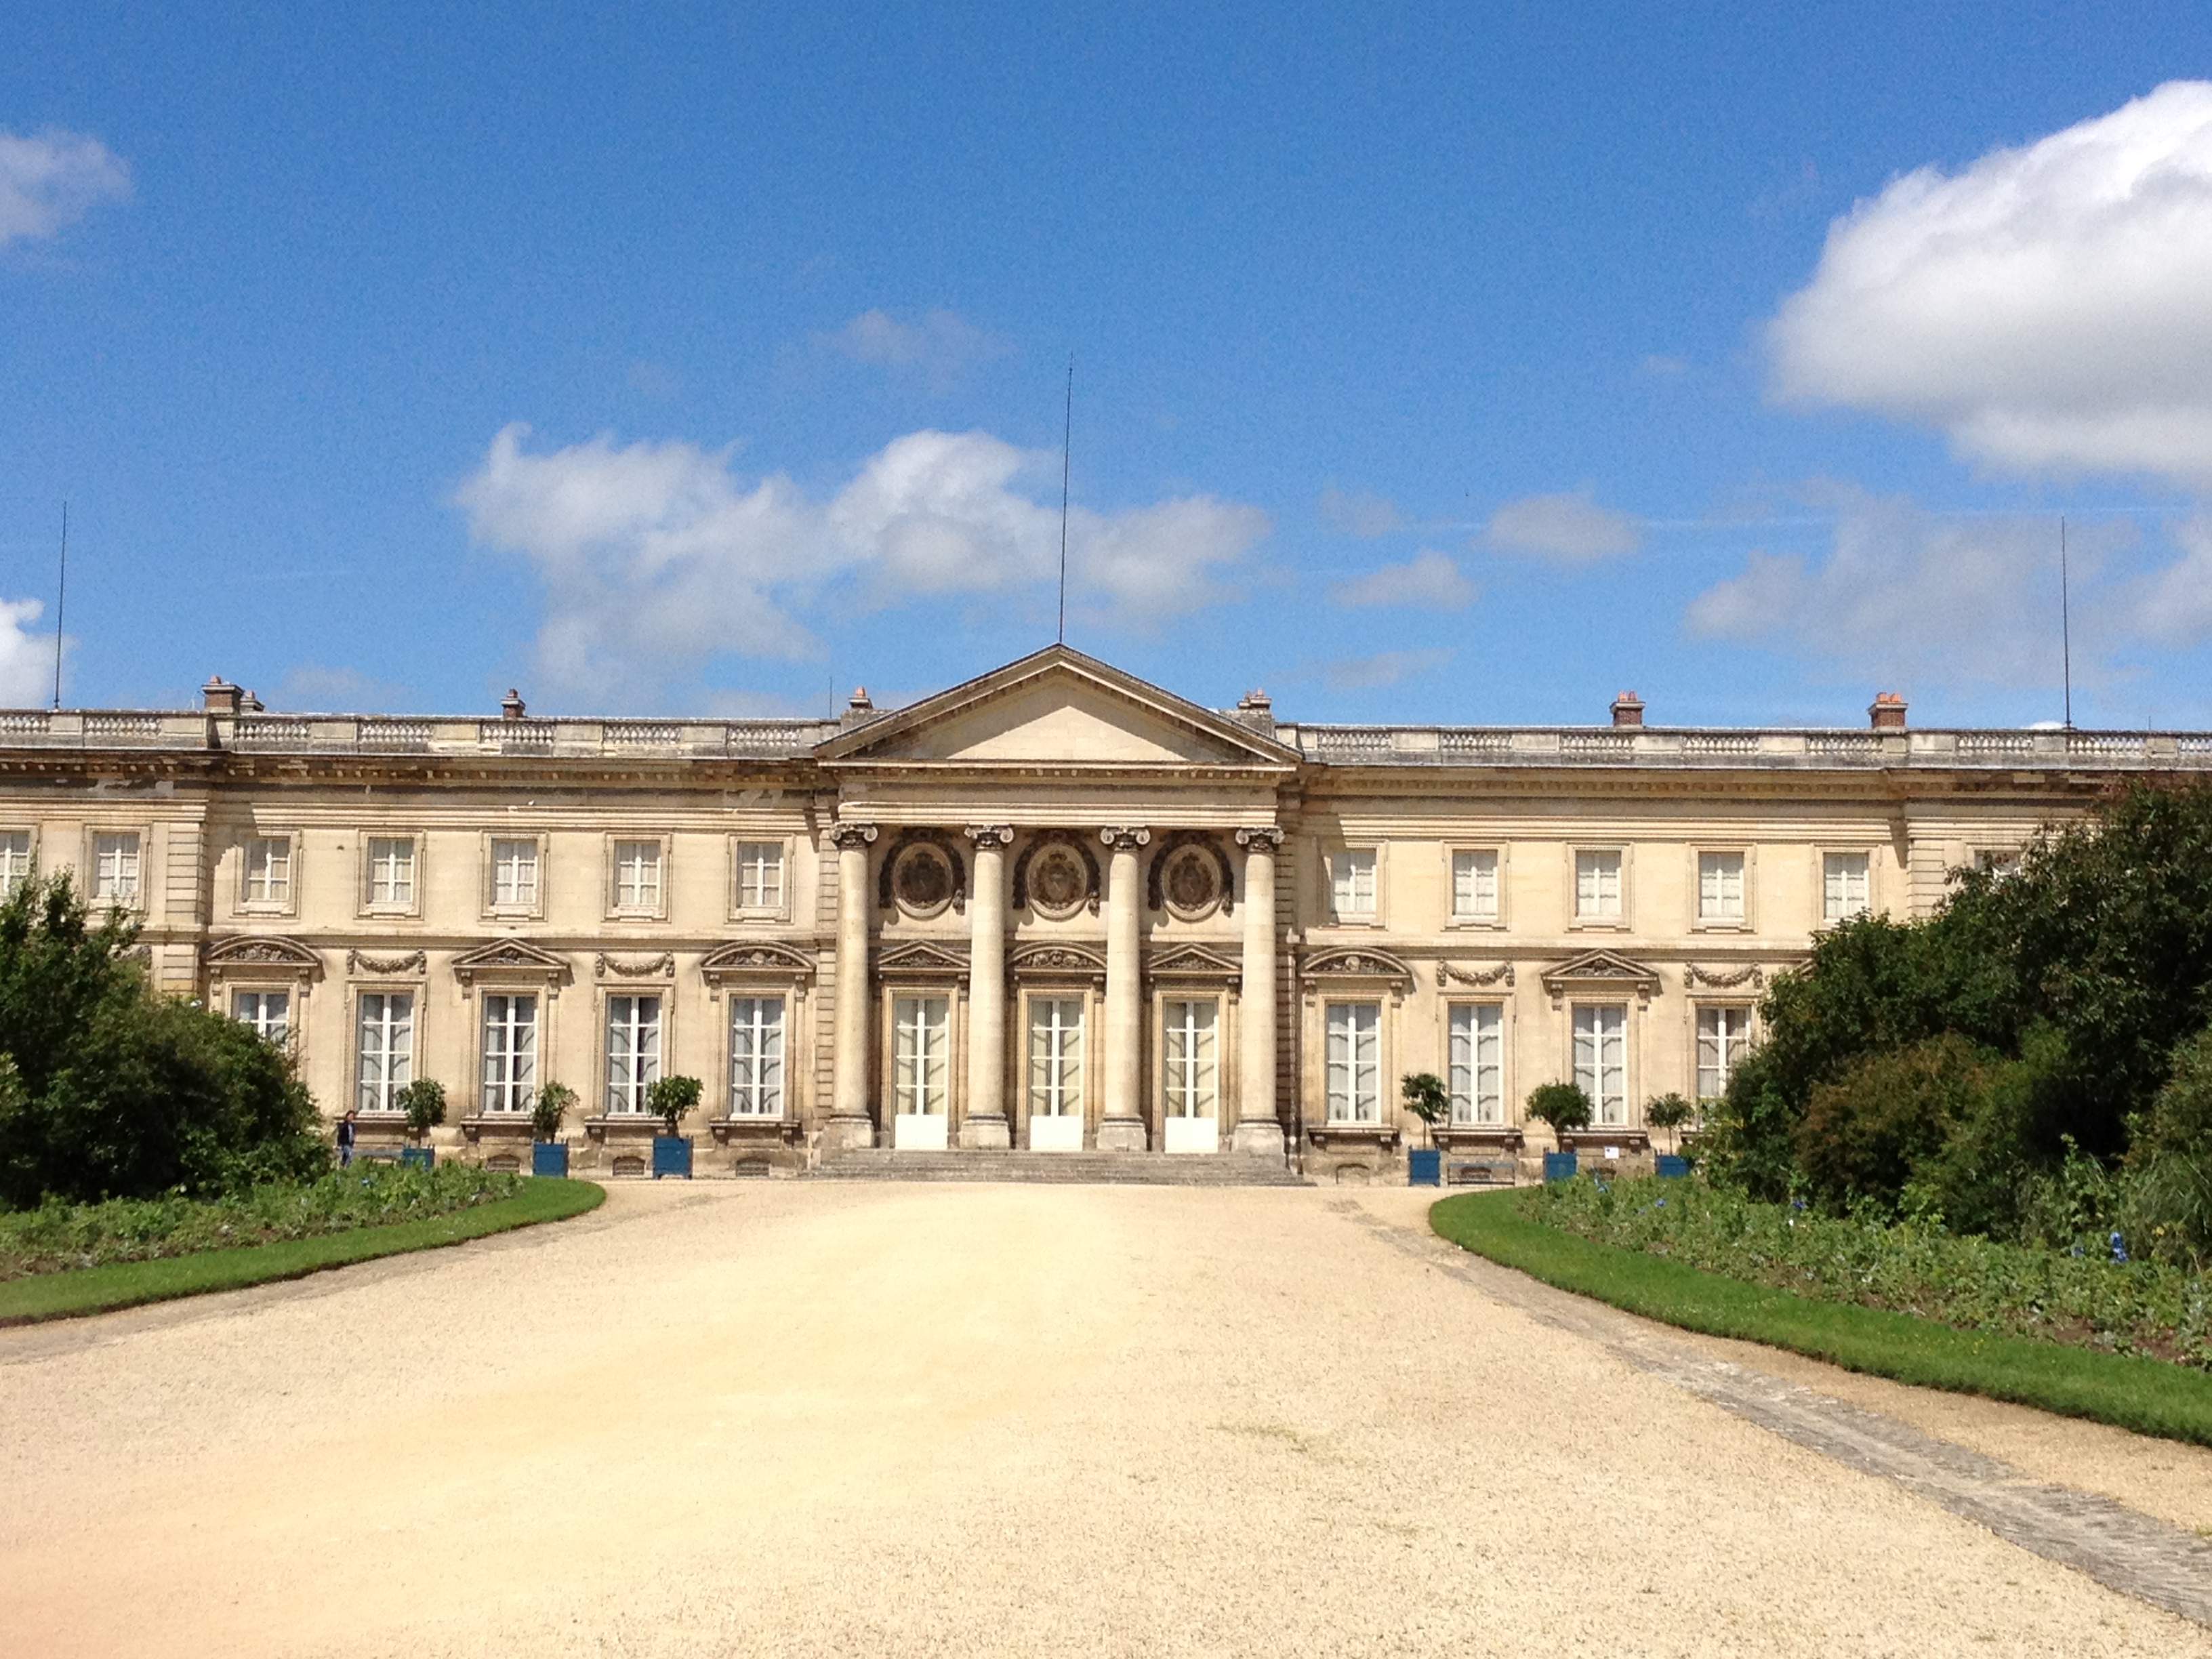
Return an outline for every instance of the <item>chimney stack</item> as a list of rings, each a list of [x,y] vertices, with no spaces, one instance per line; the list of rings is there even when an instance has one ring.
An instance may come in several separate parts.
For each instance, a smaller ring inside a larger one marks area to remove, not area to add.
[[[856,687],[848,701],[848,708],[842,718],[841,724],[848,727],[859,725],[874,718],[876,714],[875,707],[866,688],[863,684]]]
[[[1891,690],[1878,693],[1869,709],[1871,728],[1877,730],[1903,730],[1906,726],[1907,703],[1902,694]]]
[[[240,713],[245,694],[240,687],[227,683],[218,674],[211,676],[203,687],[203,705],[204,713],[235,715]]]
[[[1643,726],[1644,705],[1633,690],[1624,690],[1619,694],[1611,705],[1612,725],[1617,728],[1638,728]]]
[[[1276,724],[1272,711],[1272,700],[1263,689],[1255,689],[1239,699],[1235,714],[1240,722],[1265,736],[1273,737]]]
[[[526,712],[526,704],[517,688],[511,688],[501,703],[502,719],[509,720],[519,720],[524,718]]]

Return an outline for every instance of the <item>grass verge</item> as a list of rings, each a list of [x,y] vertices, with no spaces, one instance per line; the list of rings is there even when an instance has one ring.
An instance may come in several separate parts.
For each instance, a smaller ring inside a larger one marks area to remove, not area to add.
[[[1907,1314],[1804,1298],[1577,1236],[1531,1220],[1521,1212],[1522,1192],[1452,1196],[1431,1208],[1431,1224],[1439,1236],[1467,1249],[1554,1285],[1650,1318],[1705,1334],[1759,1342],[1908,1384],[1984,1395],[2163,1437],[2212,1446],[2212,1376],[2154,1358],[2092,1351],[2015,1336],[1962,1329]]]
[[[530,1180],[518,1196],[423,1220],[362,1228],[299,1239],[47,1273],[0,1283],[0,1325],[15,1325],[84,1315],[289,1279],[387,1255],[444,1247],[513,1229],[571,1218],[599,1206],[605,1189],[590,1182],[548,1178]]]

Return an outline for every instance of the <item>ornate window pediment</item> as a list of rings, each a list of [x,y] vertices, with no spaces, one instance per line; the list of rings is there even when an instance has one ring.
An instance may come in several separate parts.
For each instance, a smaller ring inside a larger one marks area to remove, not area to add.
[[[1395,954],[1368,947],[1325,949],[1307,958],[1301,969],[1302,977],[1311,986],[1357,985],[1368,988],[1386,988],[1401,995],[1411,988],[1414,978],[1411,966]]]
[[[924,939],[892,946],[881,952],[877,963],[878,977],[888,979],[965,978],[969,967],[965,951]]]
[[[212,942],[205,948],[204,960],[211,977],[217,979],[252,975],[267,977],[287,977],[309,981],[320,978],[324,970],[321,955],[300,941],[278,935],[240,935]]]
[[[811,978],[816,969],[812,958],[794,947],[772,941],[741,941],[724,945],[709,953],[700,963],[702,975],[709,984],[721,984],[735,980],[771,979],[793,981]]]
[[[1562,1005],[1568,996],[1633,993],[1643,1004],[1662,988],[1659,974],[1649,966],[1609,950],[1589,951],[1553,966],[1543,973],[1540,979],[1555,1007]]]
[[[452,965],[456,979],[465,986],[472,985],[477,977],[541,982],[551,987],[565,981],[572,973],[569,963],[520,939],[507,937],[458,955]]]
[[[1146,973],[1151,979],[1200,982],[1235,981],[1242,977],[1241,960],[1221,951],[1196,945],[1184,945],[1157,951],[1146,964]]]
[[[1012,953],[1009,965],[1013,973],[1024,978],[1036,979],[1054,977],[1089,979],[1103,985],[1107,969],[1104,954],[1092,947],[1071,943],[1046,941],[1022,945]]]

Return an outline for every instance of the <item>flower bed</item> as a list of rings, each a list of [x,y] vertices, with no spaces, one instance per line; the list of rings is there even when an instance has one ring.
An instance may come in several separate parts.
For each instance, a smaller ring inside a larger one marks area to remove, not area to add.
[[[1526,1218],[1576,1235],[1805,1297],[1906,1312],[1965,1329],[2002,1333],[2158,1358],[2212,1370],[2212,1291],[2204,1275],[2161,1263],[2112,1259],[2116,1252],[2064,1254],[1894,1224],[1826,1218],[1790,1206],[1756,1202],[1690,1181],[1585,1179],[1552,1184],[1523,1198]]]
[[[365,1228],[426,1220],[517,1196],[526,1178],[453,1162],[427,1170],[369,1164],[328,1175],[310,1183],[263,1186],[235,1198],[208,1201],[176,1198],[75,1206],[52,1202],[33,1210],[0,1213],[0,1281],[119,1262],[139,1261],[324,1236]]]

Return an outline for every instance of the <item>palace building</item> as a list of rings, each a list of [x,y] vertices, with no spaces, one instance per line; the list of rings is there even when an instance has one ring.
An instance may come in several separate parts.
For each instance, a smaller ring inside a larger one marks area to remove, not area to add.
[[[1826,927],[1863,910],[1925,915],[1957,866],[2008,860],[2039,826],[2078,812],[2121,778],[2212,770],[2212,734],[1909,728],[1903,701],[1885,694],[1858,730],[1649,726],[1627,693],[1603,726],[1557,728],[1290,724],[1257,692],[1227,711],[1206,708],[1065,647],[1053,647],[893,713],[857,694],[842,720],[535,719],[512,696],[496,718],[276,714],[217,678],[198,711],[0,712],[0,878],[71,866],[95,900],[134,910],[152,975],[287,1042],[326,1116],[356,1108],[367,1139],[398,1137],[393,1094],[416,1076],[447,1085],[452,1152],[526,1162],[534,1091],[557,1079],[582,1098],[565,1132],[580,1171],[635,1171],[657,1121],[642,1109],[653,1079],[684,1073],[705,1084],[689,1123],[701,1175],[802,1170],[850,1147],[1261,1157],[1324,1179],[1386,1170],[1419,1128],[1400,1108],[1401,1076],[1433,1072],[1449,1089],[1449,1144],[1512,1158],[1551,1146],[1521,1103],[1540,1083],[1576,1080],[1595,1104],[1589,1141],[1640,1157],[1652,1097],[1716,1095],[1756,1032],[1762,988]]]

